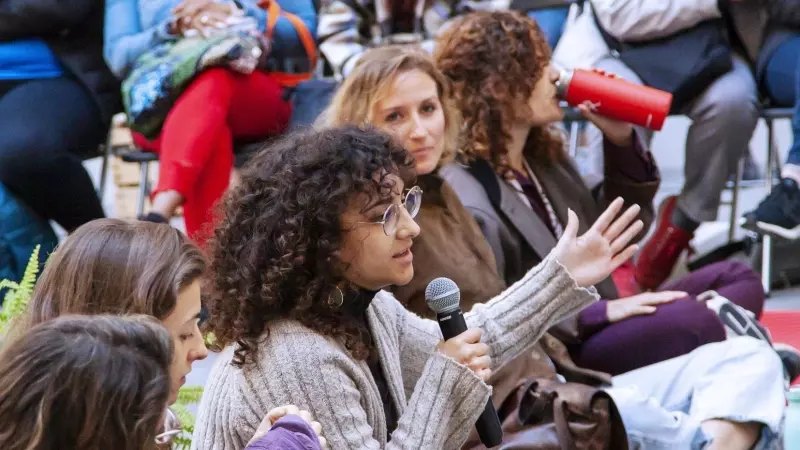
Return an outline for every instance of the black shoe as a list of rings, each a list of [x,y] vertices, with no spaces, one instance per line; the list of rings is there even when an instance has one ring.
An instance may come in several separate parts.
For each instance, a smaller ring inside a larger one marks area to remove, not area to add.
[[[168,224],[169,220],[163,216],[157,213],[151,212],[146,215],[138,217],[138,220],[156,223],[161,223]]]
[[[800,352],[796,349],[788,344],[776,343],[774,346],[775,351],[779,356],[784,367],[786,377],[790,383],[800,375]]]
[[[769,196],[762,201],[755,210],[745,214],[745,221],[744,228],[792,240],[800,238],[800,188],[795,180],[784,177],[779,184],[775,186]]]

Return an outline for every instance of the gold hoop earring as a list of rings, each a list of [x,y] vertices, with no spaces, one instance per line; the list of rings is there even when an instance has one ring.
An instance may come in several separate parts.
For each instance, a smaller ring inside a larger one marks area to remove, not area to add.
[[[338,286],[334,285],[329,295],[327,302],[330,307],[336,309],[340,308],[343,304],[344,300],[343,296],[343,292],[341,290]]]

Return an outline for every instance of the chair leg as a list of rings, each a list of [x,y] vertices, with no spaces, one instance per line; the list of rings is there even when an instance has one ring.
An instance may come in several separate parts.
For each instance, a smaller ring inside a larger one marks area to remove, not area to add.
[[[578,142],[580,130],[580,125],[579,121],[574,120],[570,122],[569,145],[569,154],[572,158],[576,158],[577,156]]]
[[[144,207],[146,199],[149,194],[149,162],[144,162],[140,163],[140,178],[138,195],[137,202],[137,217],[143,216],[144,212]]]
[[[729,221],[728,242],[732,243],[734,239],[738,222],[738,206],[740,186],[745,163],[746,156],[744,156],[738,162],[733,185],[732,189],[730,207],[731,208]]]
[[[762,240],[762,262],[761,267],[762,283],[765,294],[769,296],[771,292],[771,264],[772,242],[772,237],[764,233]],[[769,118],[766,122],[768,134],[768,148],[766,174],[766,189],[768,194],[772,191],[773,183],[773,174],[775,167],[775,163],[777,159],[775,155],[776,151],[774,144],[774,132],[773,123]]]
[[[105,194],[106,184],[107,183],[108,167],[109,161],[111,157],[111,148],[112,143],[111,138],[112,133],[109,131],[104,145],[103,146],[103,155],[102,160],[100,177],[99,184],[97,192],[99,197],[102,203]]]

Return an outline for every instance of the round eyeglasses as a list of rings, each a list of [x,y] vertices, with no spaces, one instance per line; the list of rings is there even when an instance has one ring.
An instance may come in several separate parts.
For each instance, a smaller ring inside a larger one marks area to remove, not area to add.
[[[400,218],[401,213],[399,204],[391,204],[384,213],[382,220],[374,222],[355,222],[362,224],[382,224],[384,233],[388,236],[392,236],[396,233]],[[421,205],[423,191],[419,186],[415,186],[407,191],[402,205],[412,219],[416,217]]]

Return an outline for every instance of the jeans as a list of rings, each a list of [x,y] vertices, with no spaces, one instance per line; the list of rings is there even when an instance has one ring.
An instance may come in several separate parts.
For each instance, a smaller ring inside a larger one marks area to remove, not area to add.
[[[769,60],[764,71],[763,84],[770,98],[776,105],[787,107],[792,106],[794,110],[792,121],[794,140],[787,157],[787,163],[800,165],[800,116],[800,102],[798,98],[800,94],[800,33],[789,38],[776,48]]]
[[[701,423],[710,419],[725,419],[740,423],[755,422],[763,425],[761,436],[753,450],[780,448],[781,430],[785,407],[785,396],[783,370],[780,359],[767,343],[748,337],[739,337],[722,342],[705,345],[686,355],[613,377],[613,387],[606,389],[618,407],[627,431],[631,450],[703,449],[711,442],[711,438],[701,430]]]
[[[684,174],[684,184],[678,199],[677,207],[697,223],[716,220],[722,192],[731,175],[736,172],[739,161],[747,153],[749,141],[759,119],[759,103],[757,86],[752,70],[743,57],[734,54],[732,70],[716,79],[708,88],[685,106],[681,112],[690,118],[692,122],[686,138]],[[630,82],[641,84],[639,76],[618,58],[609,56],[597,62],[596,67],[618,75]],[[601,151],[602,135],[596,127],[592,125],[587,128],[589,147],[592,151]],[[653,131],[635,127],[648,143],[648,151]]]
[[[546,38],[551,49],[555,48],[562,34],[568,14],[569,8],[552,8],[529,11],[528,16],[536,21]]]
[[[167,115],[159,137],[149,142],[134,134],[135,142],[147,149],[160,153],[158,184],[152,195],[166,191],[176,191],[184,197],[184,219],[188,236],[202,246],[210,235],[214,217],[214,206],[223,196],[229,185],[231,170],[234,162],[233,145],[234,140],[250,142],[282,134],[287,128],[291,112],[291,104],[283,100],[283,89],[272,75],[258,71],[245,76],[223,68],[214,68],[199,74],[183,92]]]
[[[27,205],[41,218],[54,221],[69,232],[89,221],[105,216],[91,179],[82,164],[83,159],[97,154],[99,144],[105,139],[108,129],[87,90],[70,77],[0,82],[0,182],[21,202]]]

